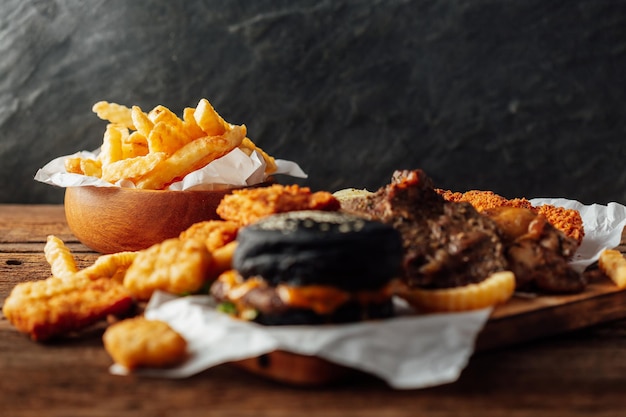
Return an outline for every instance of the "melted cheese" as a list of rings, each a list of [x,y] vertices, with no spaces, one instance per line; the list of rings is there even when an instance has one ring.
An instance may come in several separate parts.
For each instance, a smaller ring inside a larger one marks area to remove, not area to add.
[[[285,304],[291,307],[309,309],[320,315],[330,314],[342,305],[353,300],[362,305],[366,305],[374,303],[381,303],[389,299],[394,292],[395,283],[393,281],[379,290],[361,291],[353,293],[330,286],[320,285],[313,285],[296,287],[283,284],[276,287],[277,294]],[[224,286],[226,298],[237,305],[239,309],[243,309],[242,300],[248,292],[256,288],[264,287],[268,285],[261,277],[254,277],[244,280],[235,270],[230,270],[220,275],[219,279]]]

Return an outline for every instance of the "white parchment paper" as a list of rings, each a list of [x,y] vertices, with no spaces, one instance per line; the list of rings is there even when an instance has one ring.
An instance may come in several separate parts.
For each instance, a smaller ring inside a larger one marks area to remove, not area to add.
[[[397,307],[398,317],[380,321],[326,326],[263,326],[236,320],[215,310],[212,299],[208,296],[175,297],[164,293],[156,293],[146,309],[146,317],[166,321],[189,342],[190,359],[178,367],[165,370],[150,369],[138,371],[140,375],[170,378],[183,378],[225,362],[252,357],[278,349],[306,355],[313,355],[376,375],[396,389],[415,389],[453,382],[458,378],[473,353],[476,337],[488,319],[491,309],[460,313],[416,315],[398,300]],[[626,220],[626,207],[616,203],[586,206],[574,201],[559,199],[532,199],[534,205],[549,203],[581,210],[586,235],[574,261],[577,268],[583,269],[595,261],[603,249],[618,246]],[[128,371],[115,364],[110,371],[117,374],[124,374]]]
[[[265,170],[266,164],[261,155],[256,150],[249,156],[237,147],[228,154],[213,161],[204,167],[189,174],[180,181],[172,184],[167,189],[172,190],[209,190],[226,186],[232,187],[258,184],[266,180]],[[109,187],[113,186],[128,187],[135,187],[131,181],[121,181],[116,184],[112,184],[99,178],[66,172],[64,164],[65,159],[78,156],[89,159],[96,159],[97,152],[80,151],[72,155],[67,155],[56,158],[37,171],[33,179],[47,184],[62,187],[88,186]],[[302,178],[307,178],[307,174],[300,168],[298,164],[292,161],[276,159],[277,171],[271,175],[279,174]]]

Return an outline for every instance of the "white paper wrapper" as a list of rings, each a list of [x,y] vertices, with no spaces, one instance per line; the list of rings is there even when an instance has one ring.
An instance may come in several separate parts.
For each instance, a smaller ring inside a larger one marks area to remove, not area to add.
[[[265,169],[266,165],[261,155],[255,151],[249,156],[236,147],[228,154],[215,160],[204,167],[189,174],[180,181],[172,184],[167,188],[171,190],[210,190],[216,188],[232,187],[258,184],[266,180]],[[95,159],[97,154],[93,152],[82,151],[72,155],[61,156],[53,160],[37,171],[34,179],[44,183],[61,187],[89,186],[108,187],[114,186],[127,187],[135,187],[131,181],[122,181],[116,184],[112,184],[95,177],[69,173],[65,169],[64,162],[66,158],[76,156]],[[276,159],[277,171],[271,175],[280,174],[306,179],[307,175],[295,162]]]
[[[196,296],[180,298],[158,292],[151,300],[146,311],[147,318],[166,321],[187,339],[191,356],[185,363],[175,368],[164,370],[153,369],[138,371],[138,374],[155,377],[180,378],[189,376],[221,363],[257,356],[278,349],[306,355],[313,355],[378,376],[396,389],[415,389],[453,382],[458,378],[473,353],[476,337],[488,319],[492,309],[484,309],[472,312],[424,315],[411,315],[410,309],[398,303],[398,317],[382,321],[326,326],[303,326],[271,327],[238,321],[215,311],[211,298],[207,296]],[[603,249],[618,246],[626,220],[626,207],[618,204],[584,206],[574,201],[559,199],[536,199],[533,204],[547,203],[579,209],[583,219],[586,235],[573,263],[581,270],[595,261]],[[123,374],[128,371],[115,364],[111,369],[112,373]]]

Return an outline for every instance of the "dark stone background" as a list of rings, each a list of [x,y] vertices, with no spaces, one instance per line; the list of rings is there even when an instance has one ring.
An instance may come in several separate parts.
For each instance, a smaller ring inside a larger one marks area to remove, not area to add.
[[[109,0],[2,0],[0,7],[0,203],[60,203],[64,190],[33,181],[36,170],[54,157],[100,145],[105,124],[90,111],[93,102],[107,100],[149,109],[160,103],[179,113],[205,96],[228,122],[246,124],[251,138],[275,157],[297,161],[310,177],[298,183],[332,191],[347,187],[378,188],[399,168],[424,168],[439,187],[457,190],[490,189],[509,197],[554,196],[572,198],[587,203],[626,202],[626,116],[626,2],[613,0],[414,0],[308,1],[272,0],[229,1]]]

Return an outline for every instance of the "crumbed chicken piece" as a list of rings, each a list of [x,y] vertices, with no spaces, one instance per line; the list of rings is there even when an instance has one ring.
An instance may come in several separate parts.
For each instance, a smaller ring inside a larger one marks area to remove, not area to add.
[[[267,187],[251,188],[236,190],[223,198],[216,210],[217,213],[222,219],[235,222],[242,226],[250,224],[264,217],[274,214],[292,211],[311,210],[336,211],[340,209],[340,203],[331,193],[323,191],[313,192],[307,187],[300,187],[296,185],[286,185],[275,184]]]
[[[5,302],[3,308],[4,315],[20,332],[28,334],[34,341],[43,341],[75,331],[81,330],[104,319],[109,315],[124,315],[130,310],[134,303],[132,297],[120,283],[108,278],[91,279],[87,278],[64,279],[56,277],[51,277],[45,280],[26,282],[17,284]]]
[[[138,316],[121,321],[109,326],[103,335],[103,341],[105,349],[115,362],[131,370],[143,367],[164,368],[178,365],[187,358],[187,341],[167,323],[159,320],[149,320],[142,316]]]
[[[582,219],[579,212],[573,209],[568,209],[551,205],[547,205],[533,206],[530,201],[524,198],[520,198],[508,199],[491,191],[472,190],[465,192],[453,192],[449,190],[437,189],[435,190],[448,201],[459,202],[467,202],[471,204],[479,211],[483,211],[489,209],[497,207],[504,207],[523,208],[530,209],[537,213],[543,214],[552,225],[570,237],[576,240],[577,244],[580,245],[584,236],[584,229]]]

